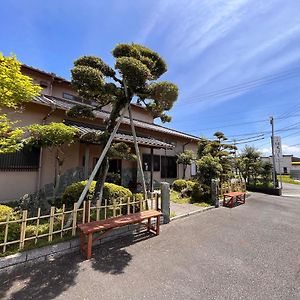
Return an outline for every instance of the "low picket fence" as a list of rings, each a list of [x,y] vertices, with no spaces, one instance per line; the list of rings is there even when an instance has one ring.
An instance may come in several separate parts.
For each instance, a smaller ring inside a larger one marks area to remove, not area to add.
[[[219,190],[219,193],[220,197],[224,197],[222,196],[226,193],[238,191],[241,192],[246,192],[246,183],[241,181],[237,181],[233,182],[224,182],[221,186]]]
[[[99,200],[94,204],[89,201],[84,201],[82,207],[78,208],[75,202],[72,210],[67,210],[65,204],[61,208],[51,207],[49,213],[45,215],[41,215],[41,209],[38,207],[36,216],[28,217],[28,211],[26,210],[16,214],[10,214],[6,216],[5,221],[0,221],[0,250],[3,254],[9,251],[23,250],[28,243],[32,247],[37,246],[40,240],[52,243],[54,238],[62,239],[67,235],[71,237],[76,236],[76,232],[77,224],[86,222],[103,220],[112,217],[139,212],[149,209],[154,209],[158,210],[161,206],[161,202],[159,194],[153,194],[150,198],[146,199],[130,197],[123,199],[115,199],[111,202],[105,200],[102,206]],[[72,216],[72,222],[67,222]]]

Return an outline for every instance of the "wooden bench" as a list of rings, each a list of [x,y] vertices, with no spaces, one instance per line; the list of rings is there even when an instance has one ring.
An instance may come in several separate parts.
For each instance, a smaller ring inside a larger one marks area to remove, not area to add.
[[[231,208],[234,207],[234,206],[236,203],[243,204],[245,203],[245,199],[246,193],[244,192],[229,192],[231,193],[226,193],[222,196],[224,196],[223,202],[223,206]],[[228,199],[229,197],[229,201]]]
[[[160,218],[162,214],[161,212],[154,210],[149,210],[138,213],[111,218],[99,221],[93,221],[88,223],[80,224],[77,227],[80,233],[80,248],[83,255],[88,259],[90,259],[92,255],[92,245],[94,241],[101,239],[104,237],[115,228],[117,228],[128,225],[140,223],[146,226],[147,231],[155,233],[157,235],[159,235],[160,227]],[[156,218],[156,227],[152,226],[151,221],[152,218]],[[93,239],[93,234],[99,232],[101,234]],[[147,223],[141,223],[145,220],[147,220]]]

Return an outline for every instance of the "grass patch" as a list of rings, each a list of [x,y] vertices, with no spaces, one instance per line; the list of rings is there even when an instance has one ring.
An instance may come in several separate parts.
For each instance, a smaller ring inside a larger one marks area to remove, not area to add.
[[[282,175],[282,182],[287,183],[300,185],[300,181],[297,181],[293,179],[290,175]],[[278,181],[280,181],[280,175],[277,176]]]
[[[207,207],[211,206],[210,204],[203,202],[192,202],[192,201],[191,197],[182,198],[180,197],[180,193],[176,191],[172,190],[170,192],[170,200],[175,203],[182,204],[191,204],[202,207]]]
[[[211,205],[207,203],[203,202],[199,202],[201,203],[193,203],[194,205],[202,207],[210,207]]]
[[[181,198],[180,195],[180,193],[176,191],[172,190],[170,192],[170,200],[175,203],[184,204],[190,204],[191,202],[191,198],[189,197],[185,198]]]
[[[176,212],[175,211],[171,211],[170,216],[170,218],[176,217]]]

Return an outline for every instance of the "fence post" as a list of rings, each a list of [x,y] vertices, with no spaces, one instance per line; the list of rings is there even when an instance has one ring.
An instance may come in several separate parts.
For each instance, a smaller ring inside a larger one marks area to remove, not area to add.
[[[219,180],[215,179],[212,179],[211,182],[211,191],[212,203],[215,203],[215,207],[218,208],[220,206],[219,203]]]
[[[22,249],[24,248],[24,244],[26,235],[26,228],[27,214],[27,210],[25,210],[24,212],[23,210],[22,219],[20,235],[20,243],[19,248]]]
[[[164,220],[164,224],[166,224],[170,222],[170,187],[169,183],[165,182],[161,182],[161,203],[163,216]]]

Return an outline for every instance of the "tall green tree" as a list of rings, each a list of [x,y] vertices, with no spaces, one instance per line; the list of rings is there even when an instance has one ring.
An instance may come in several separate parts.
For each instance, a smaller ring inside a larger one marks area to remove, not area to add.
[[[14,55],[6,57],[0,52],[0,153],[8,153],[20,150],[23,146],[22,140],[25,129],[16,127],[17,122],[13,122],[8,118],[7,114],[2,113],[1,109],[6,108],[17,110],[23,103],[31,101],[32,97],[37,96],[41,89],[39,86],[35,85],[30,77],[26,76],[21,73],[21,64]]]
[[[198,147],[197,155],[199,159],[203,158],[203,157],[208,155],[218,160],[222,168],[220,175],[221,181],[225,181],[230,177],[232,170],[232,156],[235,150],[237,149],[236,146],[230,143],[226,143],[227,137],[221,132],[216,132],[214,135],[215,139],[210,140],[203,137],[199,140]]]
[[[122,110],[134,99],[152,113],[154,118],[160,118],[163,122],[170,121],[170,117],[165,112],[171,109],[178,96],[178,89],[175,84],[165,81],[158,82],[157,80],[168,70],[165,62],[157,52],[138,44],[119,44],[113,49],[112,54],[115,59],[115,64],[113,68],[106,64],[101,58],[94,56],[85,56],[81,57],[74,62],[74,67],[71,72],[72,74],[72,83],[82,98],[89,100],[95,100],[97,104],[95,110],[109,104],[112,108],[110,115],[105,124],[105,130],[101,140],[101,149],[105,146],[113,130],[117,120]],[[101,166],[95,189],[94,199],[101,198],[102,190],[109,165],[107,155]],[[80,112],[80,106],[74,109]],[[84,112],[90,116],[91,112]]]
[[[192,164],[192,163],[195,159],[195,153],[191,150],[184,150],[184,151],[178,154],[177,155],[177,163],[183,165],[183,172],[182,179],[185,179],[187,166]]]
[[[239,155],[237,162],[237,164],[239,171],[243,178],[248,184],[252,182],[256,184],[257,176],[258,176],[261,165],[260,159],[260,153],[255,147],[249,146],[246,145]]]

